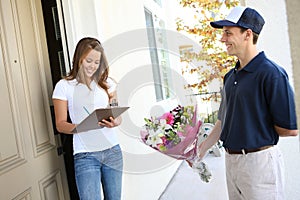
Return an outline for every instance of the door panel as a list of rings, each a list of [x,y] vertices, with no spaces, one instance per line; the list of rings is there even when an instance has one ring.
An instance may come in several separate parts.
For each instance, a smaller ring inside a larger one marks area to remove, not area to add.
[[[2,54],[3,56],[2,47],[0,50],[0,82],[1,80],[0,89],[0,93],[3,95],[0,99],[0,110],[2,114],[0,116],[0,125],[1,129],[0,140],[0,174],[4,173],[7,170],[25,162],[24,157],[24,153],[23,149],[24,141],[22,141],[20,127],[17,125],[20,124],[20,112],[19,114],[15,108],[13,111],[13,107],[16,108],[17,104],[15,100],[14,101],[15,91],[8,90],[12,84],[11,79],[12,81],[7,65],[4,64]]]
[[[51,117],[47,95],[45,76],[43,69],[47,61],[42,57],[40,42],[41,38],[37,37],[38,32],[37,28],[37,16],[33,9],[34,4],[28,0],[22,0],[21,2],[14,0],[16,1],[12,1],[15,5],[13,12],[17,14],[14,16],[20,28],[16,30],[17,38],[20,38],[21,42],[19,46],[20,58],[21,70],[24,82],[23,86],[28,103],[27,104],[28,108],[29,120],[32,135],[31,135],[33,142],[35,155],[37,156],[55,147],[53,131],[51,121]]]
[[[0,140],[0,199],[8,200],[13,199],[56,199],[60,200],[69,199],[68,190],[63,158],[58,156],[56,150],[56,140],[53,131],[49,100],[49,89],[46,74],[50,68],[47,50],[41,5],[40,1],[36,0],[0,0],[0,77],[1,81],[0,88],[1,95],[0,102],[0,125],[1,129]]]

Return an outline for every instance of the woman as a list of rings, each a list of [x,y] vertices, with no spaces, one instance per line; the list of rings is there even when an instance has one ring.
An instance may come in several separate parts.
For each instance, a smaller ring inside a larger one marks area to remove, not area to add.
[[[91,113],[94,109],[107,107],[112,100],[116,101],[116,83],[110,78],[108,78],[108,65],[105,54],[100,42],[94,38],[83,38],[78,43],[75,50],[73,58],[72,69],[69,75],[56,84],[53,94],[53,101],[55,113],[55,118],[57,130],[62,133],[69,134],[74,134],[73,139],[74,162],[76,183],[80,199],[85,200],[91,199],[96,200],[101,200],[101,185],[105,199],[110,200],[121,200],[122,171],[123,165],[122,154],[114,128],[122,123],[120,117],[115,119],[111,117],[109,121],[105,120],[99,122],[99,126],[104,127],[99,129],[82,132],[73,131],[79,123]],[[67,122],[67,116],[69,112],[72,123]]]

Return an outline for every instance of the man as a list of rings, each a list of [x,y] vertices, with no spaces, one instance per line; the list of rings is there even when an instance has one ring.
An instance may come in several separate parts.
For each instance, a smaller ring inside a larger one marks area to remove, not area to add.
[[[208,149],[220,139],[226,151],[225,155],[227,183],[229,198],[231,200],[247,199],[252,200],[284,199],[284,184],[283,159],[279,149],[276,146],[280,136],[298,136],[297,124],[293,91],[289,83],[288,76],[284,69],[273,62],[266,57],[264,52],[258,52],[256,45],[257,40],[264,24],[264,19],[256,10],[249,8],[237,6],[233,9],[227,17],[223,20],[211,22],[211,26],[215,28],[223,28],[223,34],[221,40],[226,46],[228,54],[237,56],[238,60],[234,69],[230,70],[224,77],[224,87],[217,121],[214,128],[207,139],[200,146],[200,157],[204,156]]]

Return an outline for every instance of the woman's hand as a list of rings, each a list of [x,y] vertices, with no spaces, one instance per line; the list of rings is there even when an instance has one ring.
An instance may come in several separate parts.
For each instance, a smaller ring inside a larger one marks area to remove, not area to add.
[[[98,125],[103,127],[112,128],[117,126],[121,124],[121,117],[118,117],[114,119],[113,117],[110,117],[109,120],[103,119],[102,121],[98,122]]]

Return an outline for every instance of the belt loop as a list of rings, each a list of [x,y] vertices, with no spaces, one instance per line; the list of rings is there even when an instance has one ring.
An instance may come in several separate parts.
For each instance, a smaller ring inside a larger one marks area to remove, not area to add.
[[[243,155],[246,155],[245,149],[240,150],[242,151]]]

